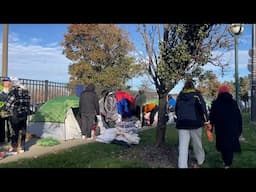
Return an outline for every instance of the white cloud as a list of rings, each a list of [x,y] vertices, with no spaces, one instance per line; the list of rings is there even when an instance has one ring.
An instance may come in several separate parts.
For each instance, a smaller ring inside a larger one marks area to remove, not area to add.
[[[25,45],[14,43],[10,43],[8,51],[8,76],[16,76],[20,78],[23,78],[39,80],[47,80],[61,82],[68,82],[69,80],[68,69],[68,65],[72,62],[66,58],[62,53],[62,47],[45,47],[37,45]],[[2,59],[2,44],[0,44],[0,56]]]
[[[30,42],[34,44],[38,43],[42,41],[42,39],[38,38],[32,38],[31,37]]]
[[[19,41],[20,39],[19,40],[19,35],[17,33],[13,32],[11,32],[8,36],[8,40],[10,43],[14,43]]]
[[[59,43],[58,42],[54,42],[52,43],[46,44],[47,47],[54,47],[59,46]]]
[[[226,53],[224,53],[222,60],[223,64],[224,63],[230,64],[225,68],[224,76],[222,76],[220,68],[212,65],[210,64],[205,65],[203,69],[206,70],[212,70],[217,76],[219,80],[219,81],[224,82],[222,81],[228,80],[226,81],[234,80],[234,70],[235,66],[234,61],[235,59],[234,50],[233,50]],[[238,64],[239,76],[242,77],[246,76],[250,73],[249,72],[247,68],[247,64],[249,63],[248,58],[249,60],[248,50],[240,50],[238,53]],[[133,85],[136,88],[138,88],[141,84],[144,78],[142,77],[138,78],[134,78],[133,80],[130,81],[133,82],[129,84]],[[179,93],[183,86],[183,81],[180,81],[171,91],[171,93]],[[216,52],[212,54],[219,54]]]
[[[227,63],[229,65],[225,68],[224,72],[224,76],[223,77],[220,68],[212,65],[210,64],[208,64],[204,66],[204,70],[212,70],[217,76],[220,81],[231,80],[233,80],[234,76],[235,64],[235,56],[234,51],[230,51],[226,53],[224,53],[223,58],[223,63]],[[249,74],[249,72],[247,68],[248,62],[249,64],[249,59],[248,50],[240,50],[238,53],[238,66],[239,76],[245,76]],[[214,54],[216,54],[215,52]]]

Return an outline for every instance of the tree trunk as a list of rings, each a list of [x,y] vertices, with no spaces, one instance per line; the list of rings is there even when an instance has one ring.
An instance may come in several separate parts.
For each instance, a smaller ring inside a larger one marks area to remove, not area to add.
[[[159,94],[159,103],[158,120],[157,128],[156,139],[156,147],[161,147],[165,143],[166,127],[166,112],[167,96],[168,94],[166,93],[164,94]]]

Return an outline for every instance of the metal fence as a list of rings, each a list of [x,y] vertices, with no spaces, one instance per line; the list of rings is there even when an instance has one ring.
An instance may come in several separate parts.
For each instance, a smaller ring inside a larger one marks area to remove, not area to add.
[[[72,90],[68,85],[67,83],[62,83],[54,82],[46,80],[37,80],[25,79],[19,78],[20,83],[26,86],[28,90],[31,97],[31,105],[41,104],[55,97],[60,96],[68,96],[72,94]],[[3,78],[4,77],[0,77],[1,81]]]

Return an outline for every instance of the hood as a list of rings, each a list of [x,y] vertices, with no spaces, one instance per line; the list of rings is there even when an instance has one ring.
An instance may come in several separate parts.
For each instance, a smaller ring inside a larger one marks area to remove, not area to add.
[[[186,100],[184,101],[189,100],[194,97],[194,96],[196,92],[193,88],[193,90],[191,89],[189,90],[183,90],[180,95],[180,99],[184,100]]]
[[[85,91],[94,92],[95,91],[95,87],[94,84],[90,83],[85,89]]]
[[[232,100],[232,95],[229,93],[223,92],[225,93],[220,93],[217,98],[217,100],[223,100],[227,101],[228,100]]]

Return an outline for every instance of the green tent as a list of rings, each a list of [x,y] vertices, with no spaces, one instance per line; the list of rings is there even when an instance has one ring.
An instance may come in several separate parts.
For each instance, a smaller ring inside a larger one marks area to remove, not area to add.
[[[67,114],[68,109],[73,108],[78,108],[79,106],[79,98],[76,96],[60,96],[50,100],[41,106],[39,110],[34,114],[31,121],[34,122],[50,122],[63,123],[66,117],[66,112]]]
[[[28,125],[28,131],[33,133],[43,138],[47,138],[50,137],[59,140],[66,140],[70,139],[81,138],[81,130],[78,122],[76,118],[79,106],[79,97],[75,96],[60,96],[50,100],[41,106],[39,110],[33,115],[31,120]]]

